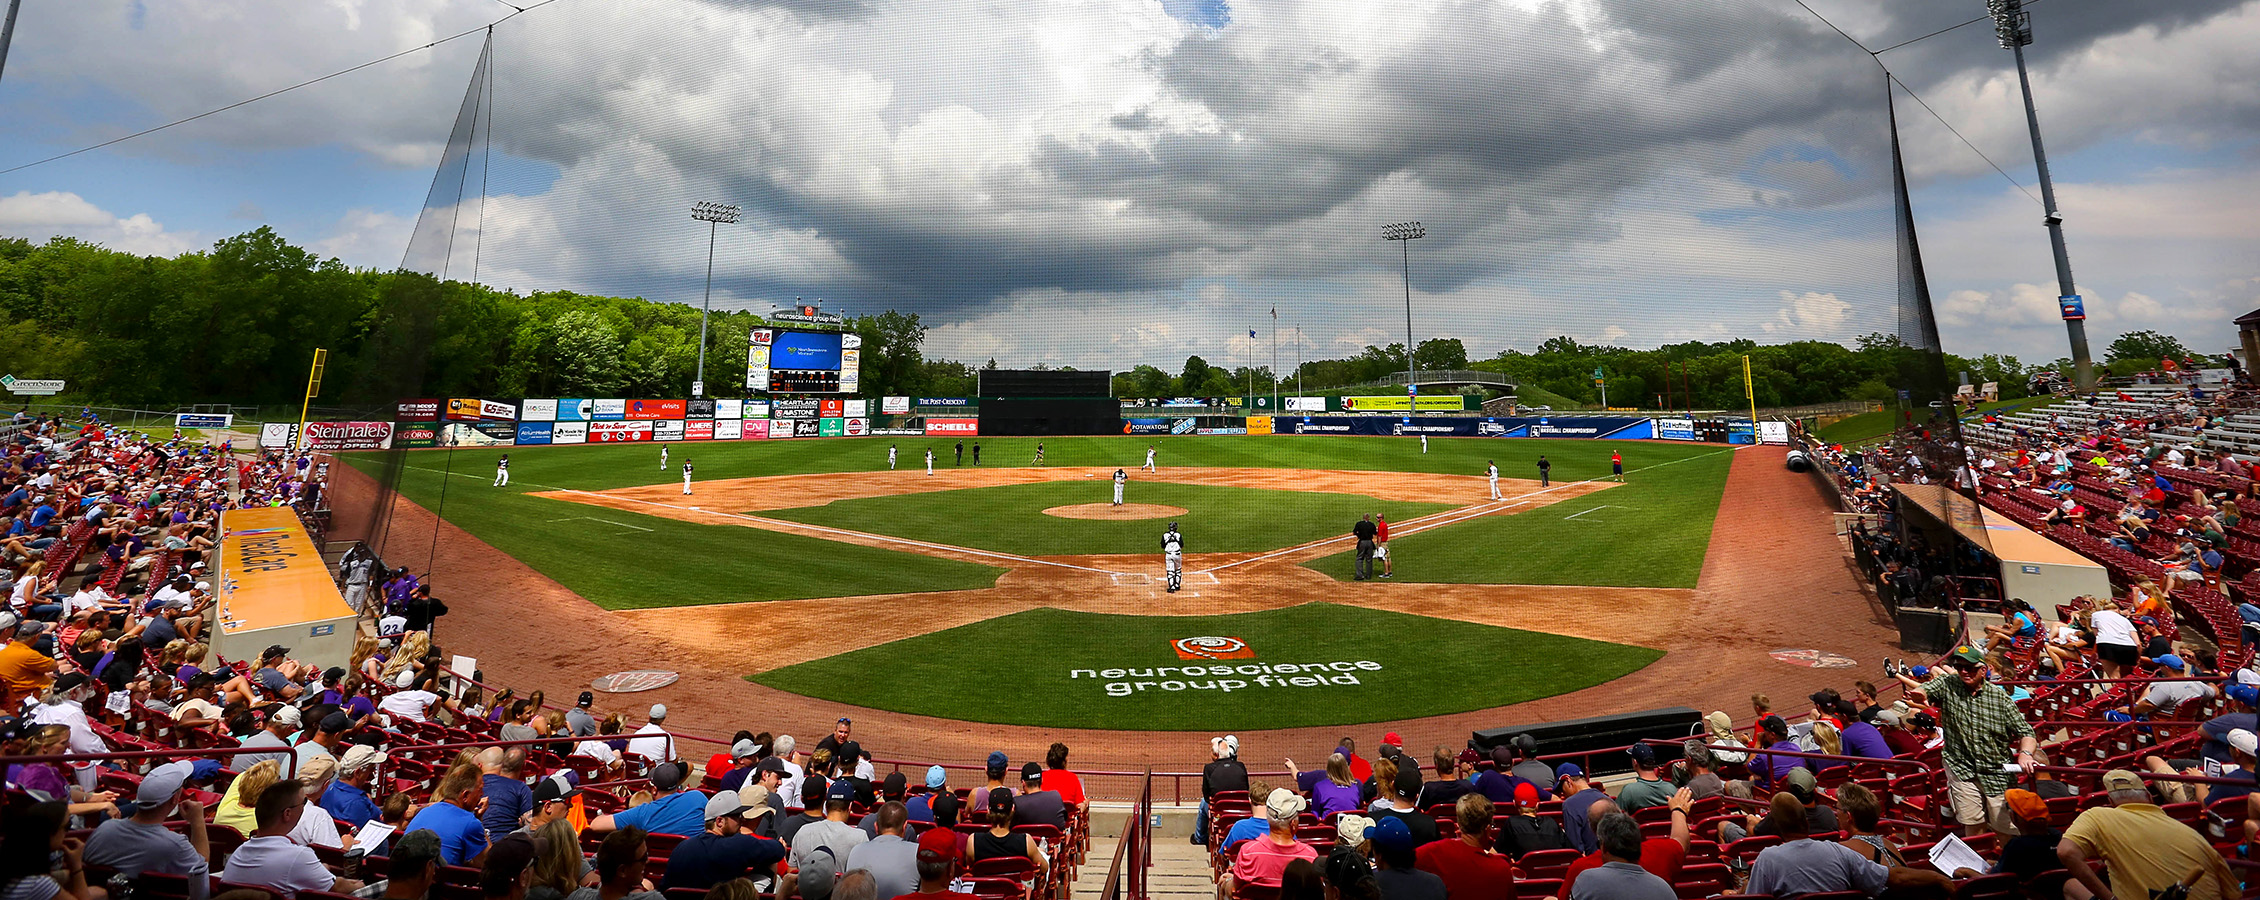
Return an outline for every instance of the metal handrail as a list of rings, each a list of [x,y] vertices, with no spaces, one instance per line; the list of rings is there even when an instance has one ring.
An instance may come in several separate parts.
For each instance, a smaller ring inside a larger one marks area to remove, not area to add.
[[[1151,865],[1151,832],[1152,828],[1151,775],[1149,770],[1138,798],[1133,805],[1118,842],[1117,848],[1104,881],[1101,896],[1107,900],[1145,900],[1147,893],[1146,874]]]

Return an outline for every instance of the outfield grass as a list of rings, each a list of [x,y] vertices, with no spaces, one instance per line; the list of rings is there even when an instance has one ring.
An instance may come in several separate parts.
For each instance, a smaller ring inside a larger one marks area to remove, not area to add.
[[[533,488],[516,481],[507,488],[491,488],[491,462],[482,471],[458,454],[452,478],[445,474],[445,454],[413,454],[400,484],[400,493],[428,509],[443,509],[445,518],[601,607],[613,610],[737,602],[987,588],[1005,571],[999,568],[728,525],[706,525],[532,496]],[[420,570],[425,565],[416,548],[390,550],[387,562]],[[372,475],[373,460],[361,456],[348,461]],[[448,481],[443,505],[441,482]]]
[[[1464,712],[1543,698],[1620,678],[1660,658],[1658,650],[1355,607],[1315,603],[1279,610],[1197,617],[1115,615],[1036,609],[747,676],[749,680],[796,693],[866,707],[987,723],[1102,729],[1231,731],[1362,723]],[[1179,658],[1174,641],[1199,636],[1237,637],[1255,652],[1254,658],[1215,661]],[[1241,667],[1284,665],[1297,670],[1280,676]],[[1325,684],[1260,684],[1297,679],[1326,679]],[[1228,677],[1207,674],[1209,666],[1234,666]],[[1323,762],[1315,746],[1305,766]],[[1305,666],[1323,668],[1324,675],[1301,673]],[[1225,679],[1246,683],[1226,692]]]
[[[764,516],[1029,556],[1158,553],[1165,520],[1110,521],[1060,518],[1041,513],[1046,507],[1111,501],[1112,480],[1094,478],[1082,481],[1050,482],[836,501],[823,506],[763,512]],[[1133,481],[1126,492],[1126,502],[1177,506],[1188,510],[1179,527],[1188,538],[1188,552],[1260,551],[1282,548],[1345,533],[1361,514],[1378,513],[1400,520],[1452,508],[1453,504],[1386,501],[1363,495],[1284,491],[1236,487]]]
[[[1508,515],[1489,516],[1390,540],[1395,580],[1434,583],[1568,584],[1640,587],[1693,588],[1700,574],[1733,451],[1716,445],[1643,443],[1626,449],[1627,481],[1624,485]],[[1306,564],[1341,581],[1354,576],[1355,552],[1345,552]],[[1582,465],[1566,469],[1558,463],[1553,470],[1556,484],[1602,476]],[[1679,452],[1662,459],[1652,458],[1665,449]]]

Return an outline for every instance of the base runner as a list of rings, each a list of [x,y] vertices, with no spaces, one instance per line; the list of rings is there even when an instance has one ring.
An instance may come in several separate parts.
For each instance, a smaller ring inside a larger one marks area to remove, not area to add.
[[[1178,531],[1177,523],[1172,522],[1162,538],[1162,546],[1165,556],[1165,575],[1167,583],[1167,592],[1176,592],[1180,589],[1182,581],[1182,538]]]
[[[1118,507],[1123,505],[1124,501],[1125,484],[1127,480],[1126,472],[1119,467],[1113,475],[1113,498],[1112,505]]]

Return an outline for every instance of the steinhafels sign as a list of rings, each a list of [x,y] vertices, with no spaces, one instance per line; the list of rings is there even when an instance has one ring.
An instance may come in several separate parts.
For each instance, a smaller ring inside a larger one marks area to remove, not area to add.
[[[306,450],[368,450],[389,449],[392,443],[394,424],[390,422],[358,422],[309,422],[305,424],[300,448]]]

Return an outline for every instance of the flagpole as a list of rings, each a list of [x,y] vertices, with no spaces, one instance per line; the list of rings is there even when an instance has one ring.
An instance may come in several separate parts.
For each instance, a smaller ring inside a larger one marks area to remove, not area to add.
[[[1278,404],[1278,380],[1276,370],[1278,360],[1277,353],[1278,322],[1276,310],[1276,305],[1270,310],[1274,327],[1272,341],[1272,361],[1273,365],[1271,374],[1273,383],[1272,399],[1273,403],[1272,410],[1276,413]]]

